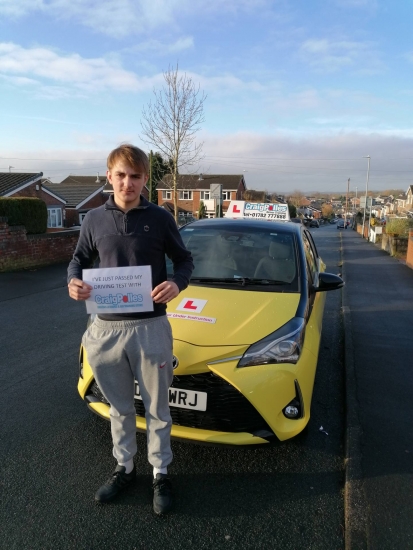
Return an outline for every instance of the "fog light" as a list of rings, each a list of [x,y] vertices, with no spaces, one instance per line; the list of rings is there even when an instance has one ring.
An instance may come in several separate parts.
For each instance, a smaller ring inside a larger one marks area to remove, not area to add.
[[[301,390],[297,379],[294,381],[295,389],[295,398],[291,400],[283,410],[283,413],[286,418],[296,420],[300,419],[304,417],[304,405]]]
[[[293,405],[288,405],[284,410],[284,415],[288,418],[293,419],[298,417],[300,412],[298,407],[297,407]]]

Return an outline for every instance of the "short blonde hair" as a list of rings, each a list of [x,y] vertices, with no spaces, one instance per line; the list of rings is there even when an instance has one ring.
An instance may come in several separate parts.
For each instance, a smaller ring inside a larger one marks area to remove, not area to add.
[[[109,171],[119,162],[127,163],[131,168],[141,169],[147,176],[149,173],[149,162],[147,154],[139,148],[130,144],[123,144],[111,151],[107,159],[107,165]]]

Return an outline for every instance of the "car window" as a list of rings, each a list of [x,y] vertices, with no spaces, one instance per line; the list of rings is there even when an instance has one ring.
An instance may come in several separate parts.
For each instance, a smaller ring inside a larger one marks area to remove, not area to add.
[[[308,232],[306,232],[306,235],[310,243],[310,245],[313,251],[314,255],[316,259],[316,265],[317,263],[317,258],[319,257],[316,245],[315,244],[312,234]]]
[[[314,281],[316,277],[318,267],[317,266],[317,259],[316,254],[311,244],[310,238],[312,240],[308,233],[305,231],[303,234],[303,242],[305,253],[307,264],[312,281]]]
[[[262,230],[246,226],[228,229],[228,224],[218,227],[196,226],[196,223],[189,226],[182,228],[180,232],[185,245],[191,252],[194,260],[194,270],[192,276],[193,281],[204,278],[221,279],[248,279],[249,286],[244,287],[250,290],[250,285],[259,282],[269,285],[271,281],[278,281],[289,285],[291,291],[297,291],[298,286],[297,265],[293,233],[277,230],[269,224]],[[170,261],[167,270],[172,270]]]

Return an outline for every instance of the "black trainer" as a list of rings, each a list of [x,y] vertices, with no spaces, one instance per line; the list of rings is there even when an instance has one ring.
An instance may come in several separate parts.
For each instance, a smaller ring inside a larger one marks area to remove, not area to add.
[[[158,473],[155,478],[153,482],[153,488],[154,492],[153,501],[153,509],[156,515],[161,515],[167,513],[172,507],[172,488],[171,483],[168,477],[164,474]]]
[[[99,488],[95,495],[95,500],[102,503],[107,502],[111,500],[116,497],[118,493],[135,480],[136,476],[136,469],[135,464],[131,473],[125,474],[126,470],[124,466],[117,465],[115,470],[110,479],[103,485]]]

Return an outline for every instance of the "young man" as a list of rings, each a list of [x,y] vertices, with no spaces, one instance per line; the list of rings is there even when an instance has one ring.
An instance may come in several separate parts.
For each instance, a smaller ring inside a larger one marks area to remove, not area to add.
[[[84,334],[82,342],[98,385],[111,406],[110,413],[113,453],[118,463],[112,476],[96,493],[95,498],[97,502],[107,502],[113,499],[121,490],[135,479],[136,473],[133,458],[137,451],[134,399],[134,381],[137,379],[146,412],[148,459],[153,468],[154,512],[160,515],[170,510],[172,503],[171,487],[166,468],[172,460],[170,441],[171,421],[168,398],[168,390],[173,378],[171,328],[166,316],[166,304],[187,287],[193,268],[191,253],[184,246],[173,217],[163,209],[147,201],[140,193],[148,180],[149,168],[148,158],[143,151],[131,145],[122,145],[109,154],[107,177],[113,187],[114,195],[102,206],[88,212],[82,224],[78,243],[73,258],[68,267],[68,285],[70,298],[83,301],[90,297],[91,287],[82,280],[82,269],[91,268],[98,256],[100,268],[150,265],[152,269],[152,297],[154,304],[153,312],[100,314]],[[172,260],[174,269],[173,280],[167,281],[165,254]]]

